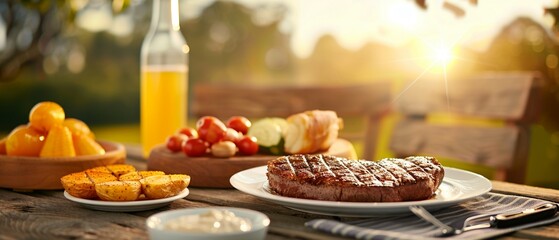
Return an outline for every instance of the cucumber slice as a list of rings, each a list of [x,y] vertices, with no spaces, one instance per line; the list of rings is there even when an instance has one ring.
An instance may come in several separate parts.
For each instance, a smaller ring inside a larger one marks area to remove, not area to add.
[[[285,155],[284,145],[284,141],[283,139],[276,145],[268,147],[260,146],[259,148],[259,152],[263,154],[274,155]]]
[[[282,118],[269,118],[273,121],[280,127],[282,135],[282,139],[284,137],[288,127],[288,123],[287,123],[286,119]]]
[[[248,132],[247,135],[253,136],[257,138],[257,142],[260,146],[267,147],[278,146],[283,138],[283,123],[277,118],[265,118],[257,121],[253,123]]]

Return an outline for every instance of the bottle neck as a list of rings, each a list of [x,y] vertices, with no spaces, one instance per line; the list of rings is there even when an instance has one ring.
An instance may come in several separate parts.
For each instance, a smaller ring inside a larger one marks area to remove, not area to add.
[[[153,0],[153,6],[151,26],[152,29],[163,30],[180,31],[179,16],[179,11],[178,0]]]

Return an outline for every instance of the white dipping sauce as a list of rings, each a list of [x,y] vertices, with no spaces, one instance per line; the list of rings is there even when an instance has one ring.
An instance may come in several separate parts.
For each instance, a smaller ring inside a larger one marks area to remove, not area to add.
[[[250,220],[236,216],[233,212],[226,210],[219,210],[213,209],[200,214],[184,216],[167,221],[163,227],[164,229],[184,232],[199,233],[219,233],[242,232],[250,231],[252,227]]]

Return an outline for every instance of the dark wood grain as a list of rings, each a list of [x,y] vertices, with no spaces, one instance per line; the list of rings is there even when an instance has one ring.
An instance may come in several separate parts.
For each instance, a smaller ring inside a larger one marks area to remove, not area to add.
[[[219,206],[228,206],[253,209],[265,213],[271,220],[272,224],[269,230],[268,239],[289,239],[293,238],[314,239],[343,239],[335,236],[330,236],[320,232],[313,231],[304,227],[304,222],[319,216],[294,211],[271,203],[265,202],[235,190],[207,189],[191,188],[191,194],[185,199],[177,200],[167,207],[154,210],[132,213],[119,213],[90,210],[82,207],[65,199],[60,191],[45,191],[29,193],[19,193],[4,189],[0,189],[0,238],[29,239],[143,239],[148,238],[145,226],[145,219],[155,213],[166,210],[196,207]]]
[[[223,119],[240,114],[250,118],[271,117],[286,117],[292,114],[314,109],[325,110],[334,110],[341,116],[363,116],[364,114],[382,112],[389,106],[391,98],[391,84],[387,82],[376,82],[371,84],[353,85],[321,86],[281,86],[247,85],[221,85],[199,84],[194,87],[193,113],[197,116],[212,115]]]
[[[415,120],[403,120],[398,123],[391,139],[390,144],[391,149],[403,156],[422,154],[431,155],[437,157],[442,157],[456,159],[475,164],[479,164],[496,168],[507,168],[511,167],[515,154],[519,132],[517,127],[513,126],[499,127],[480,127],[457,125],[437,125]]]
[[[492,191],[505,194],[512,194],[532,197],[551,201],[559,203],[559,190],[524,185],[505,182],[499,181],[492,181],[493,187]]]
[[[30,193],[20,193],[0,188],[0,238],[5,239],[142,239],[148,238],[145,226],[145,219],[151,215],[164,210],[196,207],[219,206],[229,206],[253,209],[265,213],[272,220],[267,239],[345,239],[335,236],[328,235],[305,228],[303,224],[308,220],[327,217],[295,211],[272,203],[267,202],[235,190],[192,188],[189,196],[184,199],[178,200],[166,207],[154,210],[132,213],[119,213],[95,211],[84,208],[65,199],[60,191],[37,191]],[[559,197],[559,191],[522,185],[493,181],[495,192],[528,196],[557,201]],[[518,231],[512,235],[507,235],[503,239],[559,239],[559,223],[551,225]]]
[[[539,74],[534,72],[491,72],[475,75],[467,78],[451,79],[447,82],[448,91],[442,79],[422,79],[416,82],[398,99],[397,104],[398,111],[411,115],[424,115],[435,112],[449,112],[465,116],[475,116],[494,119],[512,120],[533,119],[537,112],[532,111],[538,103],[531,100],[531,95],[538,95],[531,90],[541,88],[542,80]]]
[[[399,156],[422,154],[427,154],[490,167],[495,169],[494,179],[520,183],[524,182],[528,163],[530,144],[530,127],[538,117],[541,106],[543,80],[537,72],[491,72],[473,75],[467,78],[451,79],[446,83],[439,79],[422,79],[409,86],[400,96],[397,100],[397,110],[402,114],[402,120],[397,123],[390,141],[390,148]],[[444,124],[429,121],[431,116],[437,116],[443,114],[454,120]],[[479,123],[496,122],[504,123],[503,127],[480,127]],[[471,124],[473,118],[479,124]]]
[[[84,209],[78,205],[72,204],[65,199],[58,197],[52,197],[62,195],[61,191],[43,192],[36,192],[29,194],[25,194],[17,193],[6,190],[0,190],[0,213],[2,217],[0,219],[0,234],[19,239],[50,239],[54,238],[75,239],[81,239],[85,238],[96,239],[146,239],[144,218],[122,213],[110,213],[110,217],[95,211]]]
[[[64,197],[62,191],[49,191],[15,192],[9,189],[0,189],[0,239],[148,239],[145,221],[149,216],[165,210],[213,206],[226,206],[253,209],[266,214],[272,221],[266,238],[270,240],[297,239],[319,239],[334,240],[343,238],[315,231],[304,227],[304,222],[318,218],[334,218],[296,211],[273,203],[261,200],[255,197],[236,190],[226,189],[190,188],[190,193],[186,198],[174,201],[170,205],[157,209],[147,211],[127,213],[107,212],[91,210],[69,201]],[[493,181],[493,192],[529,196],[559,202],[559,190],[541,188],[503,182]],[[502,237],[502,239],[559,239],[559,222],[551,225],[522,230]],[[145,165],[145,161],[128,159],[127,164]]]

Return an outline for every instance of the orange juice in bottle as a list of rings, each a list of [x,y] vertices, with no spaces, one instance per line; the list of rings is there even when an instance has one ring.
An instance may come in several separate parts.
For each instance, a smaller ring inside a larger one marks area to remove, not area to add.
[[[186,125],[187,119],[187,86],[188,72],[186,66],[182,65],[170,66],[149,67],[143,70],[141,74],[141,136],[144,156],[148,155],[151,148],[158,144],[163,143],[167,137],[171,135],[181,127]]]
[[[141,62],[140,117],[142,149],[144,157],[148,157],[151,150],[155,145],[164,143],[167,137],[173,134],[180,128],[186,125],[188,113],[187,109],[188,101],[188,56],[189,48],[180,31],[178,8],[178,0],[153,0],[152,20],[149,31],[143,42],[141,52]]]

